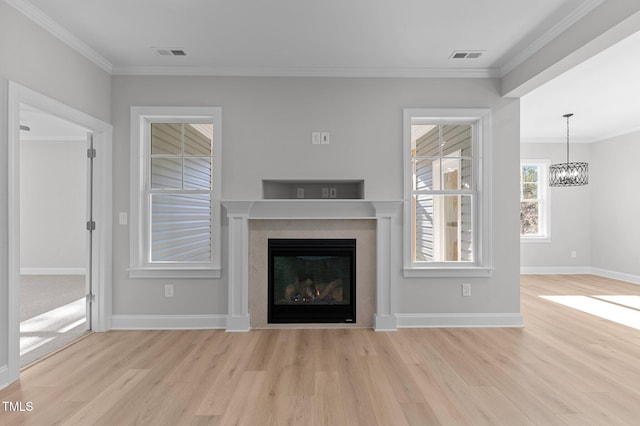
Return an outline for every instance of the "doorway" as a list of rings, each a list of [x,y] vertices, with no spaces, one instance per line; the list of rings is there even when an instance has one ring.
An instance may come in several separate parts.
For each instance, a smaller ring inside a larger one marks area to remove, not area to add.
[[[90,305],[85,297],[92,293],[88,265],[91,249],[87,236],[86,224],[90,202],[92,176],[87,155],[87,129],[23,103],[20,110],[20,301],[20,366],[24,367],[65,346],[91,330],[88,314]]]
[[[8,93],[8,181],[9,185],[8,210],[9,239],[8,288],[8,352],[7,375],[9,383],[18,380],[20,372],[20,331],[21,235],[21,166],[23,150],[20,141],[20,125],[21,111],[30,107],[56,117],[92,133],[93,153],[97,153],[90,163],[93,169],[93,193],[84,212],[91,211],[92,232],[86,232],[87,245],[90,249],[85,272],[91,288],[85,287],[82,297],[91,302],[91,310],[87,312],[86,319],[93,331],[107,331],[110,327],[111,319],[112,211],[112,125],[37,92],[13,82],[9,82]],[[87,182],[90,175],[88,171],[83,181]],[[84,147],[85,156],[89,154]]]

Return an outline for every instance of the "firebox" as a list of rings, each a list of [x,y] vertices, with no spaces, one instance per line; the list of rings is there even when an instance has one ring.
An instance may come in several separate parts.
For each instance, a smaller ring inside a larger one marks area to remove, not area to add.
[[[268,239],[268,323],[356,323],[356,278],[355,274],[356,246],[356,239]]]

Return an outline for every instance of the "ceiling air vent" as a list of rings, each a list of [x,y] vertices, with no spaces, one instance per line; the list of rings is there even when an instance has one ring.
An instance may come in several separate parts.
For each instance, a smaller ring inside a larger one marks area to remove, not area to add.
[[[481,57],[484,52],[485,51],[473,50],[470,50],[466,51],[455,51],[450,55],[449,59],[476,59],[480,57]]]
[[[158,54],[161,56],[186,56],[186,53],[184,49],[180,48],[157,47],[156,47],[151,48]]]

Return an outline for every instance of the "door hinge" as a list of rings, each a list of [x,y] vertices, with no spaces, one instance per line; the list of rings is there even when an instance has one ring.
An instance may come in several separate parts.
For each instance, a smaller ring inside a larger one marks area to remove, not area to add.
[[[90,159],[96,158],[96,149],[94,148],[90,148],[88,149],[87,150],[87,157]]]
[[[85,297],[86,304],[87,303],[91,303],[95,302],[95,294],[87,294]]]
[[[87,221],[86,225],[86,229],[89,231],[94,231],[96,229],[96,225],[95,221]]]

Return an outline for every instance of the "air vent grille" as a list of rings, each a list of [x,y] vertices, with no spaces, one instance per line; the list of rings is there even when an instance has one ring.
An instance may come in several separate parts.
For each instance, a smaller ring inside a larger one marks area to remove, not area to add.
[[[158,55],[163,56],[186,56],[186,52],[185,50],[181,48],[169,47],[152,47],[152,48]]]
[[[482,56],[484,52],[485,51],[475,50],[468,50],[466,51],[455,51],[450,55],[449,59],[476,59]]]

